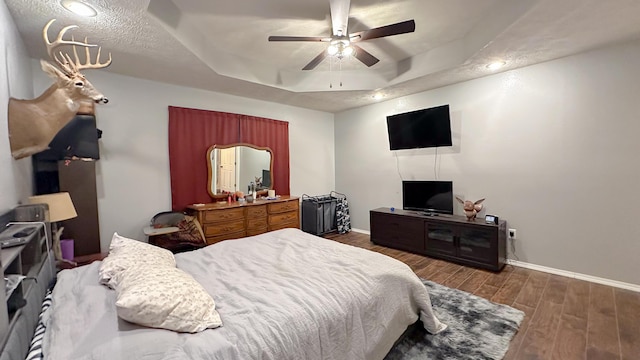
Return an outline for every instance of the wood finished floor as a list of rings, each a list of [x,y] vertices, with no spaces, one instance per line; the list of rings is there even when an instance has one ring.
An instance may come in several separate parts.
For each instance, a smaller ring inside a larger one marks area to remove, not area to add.
[[[640,360],[640,293],[507,265],[502,272],[496,273],[477,269],[372,244],[368,235],[352,232],[344,235],[329,234],[324,237],[347,244],[379,252],[406,263],[420,277],[454,288],[466,291],[498,303],[506,304],[523,311],[526,315],[518,332],[512,340],[508,351],[504,359],[604,360],[613,359]]]

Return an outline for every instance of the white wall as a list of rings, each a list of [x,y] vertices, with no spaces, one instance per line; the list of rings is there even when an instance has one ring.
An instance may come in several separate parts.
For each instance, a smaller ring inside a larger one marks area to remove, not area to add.
[[[453,180],[455,194],[471,200],[485,198],[486,212],[507,219],[509,227],[517,229],[516,254],[521,261],[640,285],[640,224],[637,207],[640,202],[640,162],[640,97],[640,41],[616,46],[446,87],[337,114],[335,124],[337,190],[349,196],[353,227],[369,230],[369,210],[379,207],[402,207],[401,179],[435,180],[434,164],[440,180]],[[437,164],[434,149],[389,151],[385,116],[450,103],[454,147],[438,149]],[[456,212],[461,214],[461,205],[455,203]]]
[[[33,97],[33,90],[30,63],[25,47],[4,1],[0,5],[0,170],[0,214],[16,206],[19,202],[32,194],[32,175],[30,158],[14,160],[11,155],[8,131],[7,113],[9,96],[20,99],[28,99]]]
[[[168,151],[168,105],[237,113],[270,118],[289,122],[291,195],[300,195],[304,193],[326,193],[335,187],[334,165],[333,118],[332,114],[195,89],[176,86],[112,74],[100,71],[87,71],[86,76],[110,100],[108,104],[97,106],[97,125],[104,132],[101,142],[101,159],[97,162],[98,176],[98,201],[102,250],[106,250],[115,231],[124,236],[143,239],[142,229],[154,214],[171,209],[170,181]],[[34,81],[36,89],[45,89],[51,82],[39,69],[37,62],[33,61]],[[203,154],[203,164],[207,154]]]

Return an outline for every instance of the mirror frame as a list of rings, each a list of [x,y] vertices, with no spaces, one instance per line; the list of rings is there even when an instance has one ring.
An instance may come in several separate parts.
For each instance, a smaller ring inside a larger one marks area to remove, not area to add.
[[[269,167],[270,175],[270,185],[269,189],[273,189],[273,169],[274,155],[272,150],[268,147],[262,147],[247,143],[231,143],[233,144],[219,145],[215,144],[210,147],[207,151],[208,180],[207,183],[207,191],[211,198],[215,201],[227,200],[228,194],[213,194],[211,190],[212,190],[212,181],[216,181],[213,178],[213,173],[211,157],[212,152],[216,149],[224,149],[239,146],[243,146],[251,148],[258,150],[264,150],[269,152],[270,156],[270,163]],[[259,196],[267,194],[267,190],[262,190],[257,192],[257,196]]]

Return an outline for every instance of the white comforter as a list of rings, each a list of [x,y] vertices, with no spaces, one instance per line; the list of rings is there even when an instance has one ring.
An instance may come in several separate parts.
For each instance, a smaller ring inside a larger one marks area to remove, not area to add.
[[[182,359],[296,359],[382,359],[406,328],[420,317],[428,331],[435,333],[446,328],[433,315],[429,298],[424,286],[408,266],[384,255],[313,236],[296,229],[285,229],[253,237],[225,241],[193,252],[176,255],[177,265],[195,278],[213,297],[223,321],[223,327],[194,334],[183,334],[165,330],[144,328],[118,319],[115,310],[115,293],[98,283],[98,263],[60,273],[53,294],[53,305],[43,347],[48,360],[69,359]]]

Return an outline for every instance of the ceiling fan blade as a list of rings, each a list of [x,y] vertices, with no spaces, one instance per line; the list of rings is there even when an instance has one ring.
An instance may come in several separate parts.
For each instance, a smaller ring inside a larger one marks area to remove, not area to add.
[[[347,30],[349,13],[350,7],[350,0],[330,0],[331,20],[332,21],[333,35],[344,36],[348,34]]]
[[[327,42],[331,41],[331,37],[315,37],[295,36],[269,36],[267,41],[296,41],[317,42]]]
[[[396,35],[413,32],[415,31],[415,22],[413,19],[406,21],[397,23],[350,34],[351,42],[361,41]]]
[[[354,44],[350,44],[355,50],[354,58],[355,56],[356,58],[367,66],[370,67],[374,65],[379,62],[379,59],[360,47]]]
[[[311,70],[313,69],[323,61],[327,55],[327,51],[325,50],[308,63],[302,70]]]

